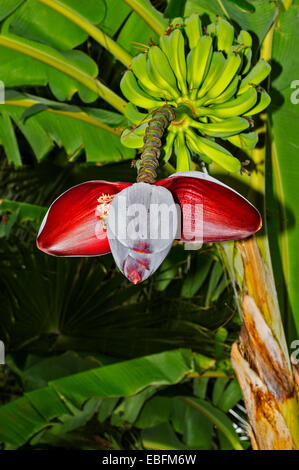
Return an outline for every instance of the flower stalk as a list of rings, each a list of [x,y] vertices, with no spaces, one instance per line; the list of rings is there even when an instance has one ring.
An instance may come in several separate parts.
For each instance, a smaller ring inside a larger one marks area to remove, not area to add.
[[[142,151],[141,158],[139,163],[137,181],[138,182],[154,183],[157,176],[156,169],[159,165],[160,150],[162,143],[163,134],[169,125],[175,118],[174,110],[169,105],[165,105],[152,113],[152,118],[148,123],[143,140],[144,140],[144,145]]]

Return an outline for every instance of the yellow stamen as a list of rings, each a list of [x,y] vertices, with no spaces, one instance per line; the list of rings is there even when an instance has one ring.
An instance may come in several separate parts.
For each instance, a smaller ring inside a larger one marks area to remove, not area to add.
[[[103,193],[97,200],[98,204],[99,203],[96,207],[96,215],[100,220],[102,224],[104,230],[106,230],[106,222],[109,212],[110,206],[113,200],[114,196],[115,195],[111,195],[105,194]]]

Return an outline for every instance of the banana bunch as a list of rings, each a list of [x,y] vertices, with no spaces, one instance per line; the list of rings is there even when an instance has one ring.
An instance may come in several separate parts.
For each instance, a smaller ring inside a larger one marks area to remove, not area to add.
[[[121,139],[123,144],[129,147],[142,149],[147,124],[153,111],[167,104],[175,110],[176,119],[168,125],[162,153],[165,162],[176,155],[177,167],[181,171],[190,169],[192,154],[196,153],[206,163],[216,162],[229,172],[240,171],[241,163],[221,143],[221,139],[245,150],[253,149],[257,141],[257,133],[249,129],[252,125],[252,117],[265,109],[270,104],[270,96],[259,84],[269,75],[271,68],[267,62],[261,60],[252,67],[252,38],[248,32],[242,30],[236,38],[233,26],[229,22],[222,18],[204,28],[198,15],[193,14],[186,19],[178,18],[174,19],[164,35],[160,37],[159,43],[145,47],[144,52],[134,57],[129,69],[125,72],[120,85],[122,92],[128,101],[125,114],[132,127],[123,132]]]

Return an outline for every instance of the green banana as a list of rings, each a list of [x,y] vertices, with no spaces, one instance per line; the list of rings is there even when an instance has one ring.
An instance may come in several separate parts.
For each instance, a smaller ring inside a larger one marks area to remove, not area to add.
[[[240,55],[233,53],[228,56],[225,65],[221,74],[221,79],[217,80],[213,87],[209,90],[206,96],[209,98],[215,98],[219,96],[230,84],[237,73],[240,67],[242,61]]]
[[[216,34],[216,23],[209,23],[211,24],[207,25],[207,32],[210,36],[214,37]]]
[[[136,106],[129,102],[128,102],[125,108],[125,112],[124,113],[128,120],[132,123],[136,125],[138,125],[142,123],[147,122],[151,119],[151,113],[148,114],[142,113],[136,108]]]
[[[256,146],[258,139],[258,134],[255,132],[250,132],[246,133],[242,133],[227,138],[224,140],[227,140],[234,145],[244,150],[251,150]]]
[[[206,106],[212,103],[215,104],[220,104],[224,102],[229,101],[235,94],[237,90],[240,78],[237,74],[233,79],[230,84],[220,95],[215,98],[209,99],[207,101],[204,99],[200,100],[197,104],[199,105],[203,103]]]
[[[250,126],[250,117],[264,110],[270,104],[270,98],[267,92],[257,85],[266,78],[271,69],[268,63],[261,59],[250,71],[252,51],[252,38],[248,32],[242,30],[235,41],[233,27],[229,22],[221,18],[206,28],[210,35],[203,34],[199,14],[194,14],[185,20],[185,31],[190,50],[186,59],[185,54],[185,39],[181,29],[175,28],[184,22],[183,18],[175,18],[166,34],[160,37],[160,47],[155,45],[150,47],[147,53],[139,54],[132,59],[130,70],[124,74],[120,86],[123,93],[130,102],[125,107],[125,117],[137,127],[125,130],[121,136],[121,142],[126,146],[132,148],[143,148],[145,131],[153,111],[168,102],[171,106],[176,107],[177,125],[170,125],[163,148],[163,159],[166,163],[175,152],[178,172],[191,169],[191,152],[196,154],[206,163],[215,162],[231,173],[241,170],[241,162],[227,150],[215,142],[215,138],[221,138],[244,150],[251,150],[256,144],[258,137],[256,133],[247,131]],[[187,102],[191,104],[195,116],[193,120],[185,109]],[[138,107],[150,110],[148,114],[139,111]]]
[[[177,172],[182,171],[187,171],[191,170],[191,160],[189,151],[185,141],[184,133],[182,131],[178,131],[176,135],[174,142],[174,150],[176,154],[176,168]]]
[[[205,154],[206,156],[229,172],[235,172],[240,171],[241,167],[240,161],[235,157],[227,150],[215,142],[200,136],[196,135],[196,145],[199,153]]]
[[[163,147],[164,154],[163,161],[166,163],[170,158],[173,152],[173,145],[176,134],[170,130],[168,130],[167,134],[166,141]]]
[[[167,91],[176,99],[179,97],[179,92],[178,92],[176,79],[168,60],[164,52],[157,46],[153,46],[149,49],[148,56],[147,68],[150,79],[158,86],[163,89],[163,88]]]
[[[142,148],[144,144],[143,137],[143,135],[137,135],[135,131],[130,129],[125,129],[121,136],[121,143],[125,146],[129,148]]]
[[[242,75],[245,75],[249,70],[251,66],[252,52],[251,48],[252,44],[252,38],[248,31],[241,30],[239,35],[237,39],[237,44],[234,44],[231,48],[231,52],[241,54],[243,60],[242,61],[242,72],[241,70]]]
[[[261,112],[266,108],[267,108],[271,101],[271,98],[267,92],[262,88],[258,91],[258,101],[256,105],[246,113],[245,112],[244,116],[251,116],[257,114]]]
[[[134,132],[137,136],[144,136],[145,132],[146,129],[148,125],[147,122],[142,122],[144,123],[141,123],[135,127]]]
[[[269,63],[262,59],[261,59],[241,81],[239,89],[238,94],[242,94],[247,91],[250,86],[260,84],[269,74],[271,70],[271,67]]]
[[[251,65],[252,55],[252,49],[250,48],[246,48],[243,54],[244,59],[243,60],[243,64],[242,75],[246,75],[250,69]]]
[[[184,19],[181,17],[176,17],[171,20],[170,25],[173,29],[174,28],[182,27],[184,23]]]
[[[250,33],[244,30],[241,30],[238,36],[237,41],[240,45],[244,45],[248,47],[252,47],[252,37]]]
[[[234,39],[234,29],[232,25],[222,18],[219,18],[216,24],[217,46],[218,51],[223,51],[227,53],[228,54],[233,43]]]
[[[185,137],[189,148],[196,154],[198,154],[203,161],[208,164],[212,163],[212,160],[204,154],[203,154],[198,151],[197,140],[197,135],[190,129],[186,129],[185,132]]]
[[[202,32],[201,21],[198,14],[193,13],[192,15],[188,17],[185,21],[185,30],[188,40],[189,44],[189,48],[192,49],[197,46],[201,36],[202,36]]]
[[[217,82],[221,77],[225,63],[225,58],[222,52],[214,52],[212,56],[211,64],[208,73],[205,78],[197,94],[197,98],[201,98],[206,95],[209,91]],[[196,97],[196,93],[192,96]]]
[[[187,60],[187,77],[189,88],[192,94],[196,94],[197,90],[201,84],[204,79],[209,68],[212,55],[212,47],[213,39],[208,36],[204,36],[200,38],[200,39],[196,47],[191,50],[188,55]]]
[[[241,116],[249,110],[255,105],[257,98],[257,93],[255,88],[250,87],[246,92],[227,102],[223,103],[213,106],[209,107],[197,108],[197,111],[200,115],[201,111],[203,115],[211,116],[215,116],[223,119],[236,116]]]
[[[190,119],[190,126],[198,129],[202,133],[214,137],[228,137],[234,135],[243,131],[247,129],[250,125],[248,120],[240,117],[235,117],[223,120],[217,121],[219,122],[201,123],[201,122]]]
[[[160,44],[163,52],[164,52],[168,59],[172,69],[177,79],[178,87],[185,96],[187,93],[186,76],[187,74],[186,69],[185,50],[184,37],[180,30],[176,29],[168,36],[166,35],[160,37]]]
[[[142,108],[149,109],[154,108],[160,106],[165,103],[163,101],[159,101],[154,99],[146,93],[140,88],[132,71],[126,71],[120,83],[120,87],[122,92],[127,99],[134,104]]]
[[[147,55],[143,53],[133,57],[131,64],[131,69],[135,75],[138,79],[142,87],[144,87],[145,91],[154,97],[163,98],[167,100],[171,100],[172,96],[164,89],[157,86],[150,78],[148,74],[147,67]]]

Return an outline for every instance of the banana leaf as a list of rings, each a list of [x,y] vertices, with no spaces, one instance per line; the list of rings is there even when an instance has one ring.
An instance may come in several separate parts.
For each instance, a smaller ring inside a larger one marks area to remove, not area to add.
[[[46,157],[55,144],[64,148],[71,161],[79,152],[85,151],[87,161],[106,163],[134,158],[134,151],[122,146],[116,128],[126,125],[127,121],[121,114],[105,110],[78,107],[62,104],[30,95],[9,91],[6,95],[5,104],[1,105],[0,112],[2,116],[0,123],[0,136],[9,161],[17,166],[22,164],[21,155],[16,160],[16,153],[11,147],[13,142],[19,156],[21,153],[15,135],[13,124],[21,131],[30,145],[35,156],[39,161]]]
[[[299,65],[293,53],[294,48],[299,39],[299,21],[298,17],[299,5],[293,5],[287,12],[281,12],[279,26],[274,31],[272,57],[273,63],[272,82],[272,103],[269,117],[271,145],[268,149],[268,165],[266,202],[268,221],[268,229],[272,260],[281,309],[283,313],[289,341],[298,337],[299,331],[299,295],[297,286],[299,267],[299,263],[297,246],[299,235],[298,221],[299,217],[298,190],[299,166],[298,156],[299,142],[299,107],[292,97],[296,90],[292,86],[292,82],[299,77]]]
[[[137,393],[152,385],[158,386],[174,384],[180,381],[187,373],[192,372],[192,354],[190,350],[179,349],[155,355],[135,359],[93,369],[59,379],[50,381],[47,387],[26,393],[20,398],[0,407],[0,442],[4,442],[12,449],[25,443],[35,434],[51,424],[53,419],[66,414],[71,414],[72,407],[80,408],[89,398],[107,398],[129,396]]]

